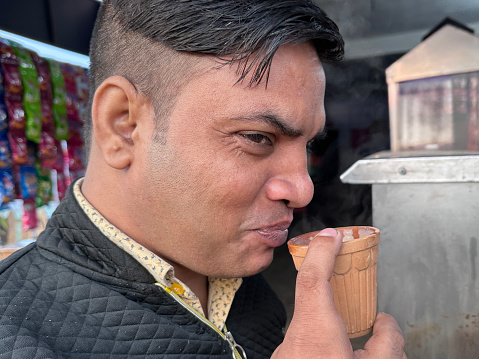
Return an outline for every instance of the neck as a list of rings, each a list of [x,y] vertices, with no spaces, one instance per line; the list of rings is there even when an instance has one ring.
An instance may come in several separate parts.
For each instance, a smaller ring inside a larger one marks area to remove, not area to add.
[[[99,173],[95,173],[95,163],[90,163],[87,169],[87,173],[82,185],[82,192],[86,199],[106,218],[114,225],[118,228],[122,229],[126,234],[133,238],[139,243],[138,236],[133,232],[129,231],[125,231],[125,228],[134,228],[134,225],[128,224],[132,217],[129,215],[124,215],[125,212],[117,211],[122,206],[109,206],[104,203],[112,203],[111,198],[116,198],[115,200],[118,204],[118,188],[112,186],[110,182],[100,182],[106,177]],[[195,272],[183,266],[163,257],[161,253],[156,253],[162,258],[172,264],[175,270],[175,276],[189,287],[198,298],[205,314],[207,317],[208,287],[208,280],[207,276]],[[142,243],[147,249],[148,246]],[[111,181],[114,183],[119,181]]]
[[[198,298],[200,302],[206,317],[208,316],[208,310],[207,306],[208,298],[208,280],[207,276],[202,275],[198,273],[192,271],[182,266],[177,264],[173,264],[175,271],[175,276],[189,287]]]

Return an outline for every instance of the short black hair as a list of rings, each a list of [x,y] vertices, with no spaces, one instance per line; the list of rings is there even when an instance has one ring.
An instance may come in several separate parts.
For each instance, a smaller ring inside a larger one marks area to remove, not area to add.
[[[153,104],[158,118],[167,116],[177,92],[194,71],[198,56],[211,55],[219,59],[223,65],[238,64],[238,81],[242,81],[251,72],[250,85],[260,84],[266,74],[266,83],[273,57],[280,45],[313,41],[320,60],[324,62],[336,62],[341,60],[344,54],[344,43],[337,26],[319,7],[309,0],[103,0],[93,31],[90,49],[90,92],[92,97],[98,86],[109,76],[120,75],[131,81]],[[89,148],[91,133],[91,119],[86,120],[85,139]]]

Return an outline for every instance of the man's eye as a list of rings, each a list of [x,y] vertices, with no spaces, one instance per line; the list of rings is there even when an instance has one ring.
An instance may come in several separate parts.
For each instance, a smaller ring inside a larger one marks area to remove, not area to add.
[[[247,134],[243,134],[243,137],[253,142],[258,144],[262,144],[271,145],[272,143],[271,139],[267,136],[259,133],[245,133]]]

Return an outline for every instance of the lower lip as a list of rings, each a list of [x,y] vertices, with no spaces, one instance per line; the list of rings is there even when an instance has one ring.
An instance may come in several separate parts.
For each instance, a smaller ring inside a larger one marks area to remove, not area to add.
[[[285,243],[287,239],[288,235],[288,230],[259,230],[255,232],[261,237],[261,238],[264,243],[271,247],[278,247]]]

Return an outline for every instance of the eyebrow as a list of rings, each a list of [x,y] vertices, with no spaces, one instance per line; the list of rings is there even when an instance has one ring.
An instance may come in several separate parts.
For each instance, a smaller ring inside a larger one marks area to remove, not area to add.
[[[273,114],[263,113],[245,117],[239,117],[238,120],[255,121],[259,121],[271,125],[277,129],[283,135],[287,137],[295,138],[303,136],[305,134],[302,130],[291,127],[287,122],[279,116]],[[314,139],[320,139],[324,137],[326,133],[325,127],[323,127],[315,134]]]
[[[238,120],[255,121],[263,122],[272,126],[276,128],[282,135],[293,138],[299,137],[303,135],[303,131],[292,127],[284,120],[278,116],[273,114],[268,114],[263,113],[250,116],[242,116],[238,118]]]

